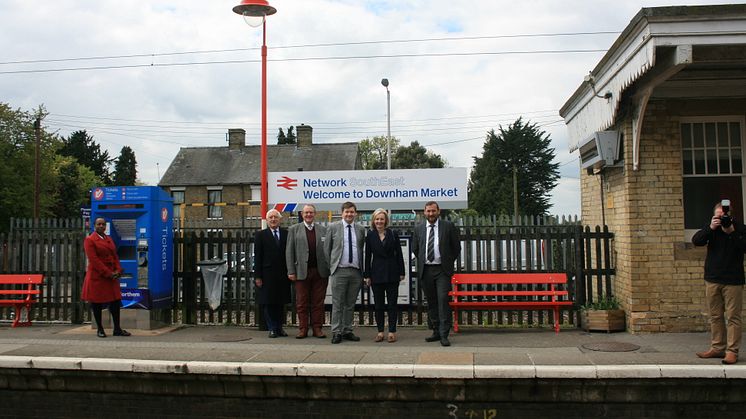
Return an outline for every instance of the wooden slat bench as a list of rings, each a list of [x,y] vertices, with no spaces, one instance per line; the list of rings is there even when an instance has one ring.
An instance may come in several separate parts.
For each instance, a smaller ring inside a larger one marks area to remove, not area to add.
[[[39,286],[43,283],[43,274],[0,274],[0,307],[15,307],[15,318],[12,327],[23,326],[31,326],[30,311],[32,305],[37,302],[40,294]],[[9,286],[15,286],[11,289],[5,289]]]
[[[552,310],[554,314],[554,331],[559,334],[559,310],[563,307],[571,307],[574,303],[569,300],[567,290],[556,288],[568,283],[566,273],[487,273],[469,274],[459,273],[452,276],[452,291],[448,292],[452,299],[450,303],[454,316],[454,331],[458,333],[458,312],[464,310]],[[540,286],[541,290],[503,290],[506,285],[514,288],[519,285],[529,285]],[[473,290],[477,286],[487,286],[488,290]],[[467,289],[468,284],[472,286],[472,290]],[[501,286],[501,290],[496,290],[496,286]]]

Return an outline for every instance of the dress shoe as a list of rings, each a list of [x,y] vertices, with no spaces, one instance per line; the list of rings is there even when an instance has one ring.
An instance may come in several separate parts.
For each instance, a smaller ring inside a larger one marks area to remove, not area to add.
[[[120,336],[124,337],[131,336],[131,333],[123,329],[118,329],[120,330],[114,330],[113,333],[114,336]]]
[[[353,332],[350,332],[343,334],[342,337],[344,340],[353,341],[355,342],[360,341],[360,338],[352,333]]]
[[[726,352],[724,359],[721,362],[728,365],[737,363],[738,359],[738,355],[736,353],[732,352]]]
[[[320,329],[313,331],[313,336],[317,338],[326,338],[326,334]]]
[[[341,343],[342,339],[342,335],[340,334],[334,334],[331,341],[332,344],[337,344]]]
[[[437,333],[433,333],[432,335],[426,338],[425,339],[426,342],[436,342],[441,340],[441,338],[439,334]]]
[[[727,355],[724,352],[715,350],[716,349],[709,349],[709,350],[701,352],[697,352],[696,355],[700,358],[706,358],[704,359],[713,358],[723,358]]]
[[[278,336],[278,334],[274,331],[270,331],[268,335],[269,338],[277,338]]]
[[[107,336],[104,330],[100,329],[101,330],[97,330],[97,337],[102,338],[106,338]]]
[[[281,329],[277,332],[276,332],[279,337],[287,337],[288,335],[284,329]]]
[[[381,332],[379,332],[374,339],[374,342],[382,342],[384,339],[384,334]]]
[[[307,330],[300,330],[296,336],[296,339],[302,339],[307,337]]]
[[[441,346],[447,347],[451,346],[451,344],[447,337],[441,337],[440,340]]]

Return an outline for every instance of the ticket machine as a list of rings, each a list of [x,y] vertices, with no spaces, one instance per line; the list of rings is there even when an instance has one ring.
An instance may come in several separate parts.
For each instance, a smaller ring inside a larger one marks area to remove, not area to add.
[[[104,218],[107,224],[107,233],[115,243],[123,271],[120,281],[123,308],[169,311],[172,305],[173,271],[173,241],[172,216],[173,200],[166,192],[158,187],[147,186],[99,187],[93,189],[91,203],[91,219]],[[149,317],[152,321],[156,315],[147,316],[139,315],[136,328],[150,328],[142,325],[140,320]]]

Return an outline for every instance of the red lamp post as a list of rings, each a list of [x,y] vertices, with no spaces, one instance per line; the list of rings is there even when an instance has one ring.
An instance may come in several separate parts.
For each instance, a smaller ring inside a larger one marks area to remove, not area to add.
[[[261,125],[261,203],[260,207],[262,222],[262,228],[266,228],[266,217],[268,197],[268,185],[267,178],[268,174],[267,161],[267,132],[266,101],[267,97],[266,78],[267,55],[266,36],[266,17],[277,12],[276,8],[270,6],[268,1],[264,0],[242,0],[239,5],[235,6],[232,10],[236,13],[242,15],[249,26],[255,27],[261,24],[262,28],[262,42],[261,55],[262,59],[261,80],[261,116],[262,120]]]

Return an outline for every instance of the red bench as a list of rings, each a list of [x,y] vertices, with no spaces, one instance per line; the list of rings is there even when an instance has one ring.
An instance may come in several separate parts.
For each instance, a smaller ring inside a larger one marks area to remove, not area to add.
[[[31,325],[30,316],[30,310],[32,305],[37,302],[40,294],[39,286],[43,283],[43,274],[0,274],[0,303],[0,307],[15,307],[15,318],[12,327]],[[10,290],[7,286],[13,286]]]
[[[554,314],[554,331],[559,334],[559,310],[563,307],[570,307],[574,304],[569,299],[568,291],[556,287],[567,284],[567,276],[563,273],[489,273],[469,274],[459,273],[452,276],[452,291],[448,292],[452,299],[450,303],[454,316],[454,331],[458,333],[458,311],[463,310],[552,310]],[[514,290],[519,285],[529,285],[536,286],[542,289],[528,290]],[[473,290],[478,286],[486,286],[486,290]],[[513,290],[504,290],[505,286],[512,286]],[[468,290],[470,284],[472,289]]]

